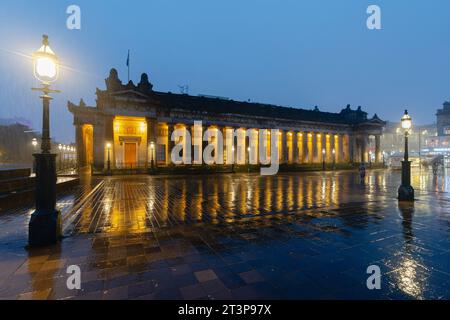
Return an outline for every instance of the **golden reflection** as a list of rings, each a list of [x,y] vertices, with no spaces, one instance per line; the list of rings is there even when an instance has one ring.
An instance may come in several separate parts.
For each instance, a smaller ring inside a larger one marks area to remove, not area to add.
[[[208,202],[209,206],[207,211],[210,216],[211,220],[213,223],[217,223],[217,216],[220,208],[218,191],[219,187],[218,183],[213,183],[212,186],[212,194]]]
[[[405,255],[400,259],[399,270],[397,280],[398,284],[398,288],[407,294],[417,299],[423,299],[423,295],[421,283],[424,280],[419,278],[417,271],[418,265],[416,261],[412,259]]]
[[[235,201],[236,199],[235,186],[232,182],[230,178],[229,180],[230,180],[228,184],[226,184],[227,204],[227,210],[226,221],[233,221],[233,220],[235,216],[234,209],[235,211]]]
[[[414,243],[413,227],[412,227],[415,208],[414,207],[414,203],[399,203],[399,209],[402,219],[402,223],[404,243],[402,250],[397,255],[399,258],[398,271],[394,273],[398,288],[407,294],[417,299],[423,299],[424,286],[426,286],[427,278],[417,271],[420,270],[420,262],[414,259],[414,251],[413,247]]]
[[[174,201],[174,208],[175,215],[178,220],[183,222],[186,221],[186,179],[181,182],[179,197],[175,198]]]
[[[296,189],[297,189],[297,208],[302,209],[305,204],[304,203],[305,196],[304,191],[303,185],[302,181],[298,181]]]
[[[146,204],[144,201],[137,201],[133,206],[132,214],[128,217],[126,217],[127,220],[129,219],[131,225],[130,228],[132,232],[141,232],[147,229],[146,221],[147,217]],[[126,221],[126,223],[122,226],[122,230],[121,231],[127,227],[128,223],[128,221]]]
[[[272,179],[268,178],[265,178],[265,200],[264,211],[267,213],[271,211],[271,201],[272,191],[271,189]]]
[[[312,180],[308,179],[306,182],[306,186],[307,194],[306,200],[307,208],[311,208],[313,204],[313,201],[315,201],[315,199],[313,199],[313,194],[314,192],[313,187],[312,183],[313,184]]]
[[[324,188],[323,179],[322,181],[318,180],[316,180],[313,182],[314,194],[315,195],[314,198],[313,196],[315,205],[318,206],[323,202],[325,196],[324,193]]]
[[[293,177],[289,175],[288,179],[286,193],[286,198],[287,210],[290,211],[294,210],[294,201],[293,182]],[[283,191],[282,190],[278,190],[279,193]]]
[[[201,221],[203,218],[203,207],[204,197],[203,180],[198,180],[196,184],[196,188],[192,198],[191,200],[190,213],[194,220]]]
[[[277,182],[277,192],[275,192],[276,200],[276,205],[275,209],[279,212],[283,210],[283,201],[284,195],[282,189],[283,191],[283,181],[282,179],[278,177]]]

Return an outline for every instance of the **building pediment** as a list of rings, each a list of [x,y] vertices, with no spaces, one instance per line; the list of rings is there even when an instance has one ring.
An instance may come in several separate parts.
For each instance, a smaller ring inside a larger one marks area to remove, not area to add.
[[[148,100],[149,100],[149,96],[145,94],[135,90],[121,90],[123,91],[119,91],[111,93],[110,92],[110,96],[115,98],[119,100],[139,100],[140,102],[144,102]]]

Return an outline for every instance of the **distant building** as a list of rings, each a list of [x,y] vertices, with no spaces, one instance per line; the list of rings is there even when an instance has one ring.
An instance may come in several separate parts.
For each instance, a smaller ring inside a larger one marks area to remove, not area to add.
[[[309,110],[276,106],[266,104],[243,102],[209,96],[195,96],[154,91],[147,75],[143,73],[139,85],[134,85],[132,81],[125,85],[119,80],[117,70],[112,69],[106,81],[106,90],[97,90],[97,106],[87,106],[82,100],[79,105],[69,102],[68,109],[74,116],[79,166],[93,165],[98,170],[104,170],[109,156],[112,168],[147,167],[152,159],[159,166],[171,166],[170,153],[176,143],[201,152],[189,152],[198,156],[207,145],[215,144],[215,137],[211,137],[205,142],[202,138],[205,130],[216,132],[220,130],[224,138],[222,159],[215,159],[217,163],[230,164],[258,164],[258,145],[265,137],[258,138],[260,134],[267,134],[268,141],[263,144],[269,149],[271,141],[268,129],[279,129],[278,147],[280,163],[289,164],[309,164],[335,161],[341,163],[368,161],[371,140],[374,147],[375,162],[381,162],[380,139],[385,122],[375,116],[368,118],[366,113],[359,108],[353,111],[349,105],[339,113],[322,112],[317,108]],[[174,129],[182,129],[190,134],[179,138],[176,142],[171,140]],[[190,162],[195,165],[201,163],[201,159],[194,159]],[[194,121],[202,121],[200,128],[194,126]],[[189,156],[183,146],[183,157]],[[192,136],[191,140],[183,139]]]
[[[436,138],[437,134],[436,124],[431,124],[427,125],[421,125],[413,126],[409,136],[409,146],[410,152],[418,153],[423,151],[431,145]],[[387,122],[383,133],[381,145],[382,145],[382,150],[388,155],[396,153],[403,153],[404,147],[404,133],[400,122]]]
[[[445,102],[442,109],[438,109],[436,114],[437,118],[437,132],[439,137],[446,137],[446,136],[450,137],[450,102]]]
[[[31,164],[33,160],[32,153],[38,151],[32,144],[32,138],[39,138],[35,133],[29,132],[30,128],[26,125],[7,120],[3,120],[4,125],[0,125],[0,164]]]
[[[450,165],[450,102],[444,102],[442,109],[438,109],[436,114],[437,120],[437,133],[435,137],[430,137],[427,144],[427,151],[431,154],[437,155],[441,155],[445,156],[445,161],[447,165]]]

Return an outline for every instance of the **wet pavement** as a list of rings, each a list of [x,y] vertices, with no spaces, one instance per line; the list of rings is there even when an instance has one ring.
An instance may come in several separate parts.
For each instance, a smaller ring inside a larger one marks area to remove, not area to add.
[[[58,245],[50,248],[26,250],[27,227],[33,204],[24,203],[22,207],[8,212],[0,212],[0,299],[450,299],[450,180],[444,173],[435,178],[427,172],[413,172],[417,201],[413,204],[399,204],[395,197],[400,179],[400,171],[369,170],[365,183],[361,183],[356,172],[297,173],[266,177],[255,175],[225,175],[170,177],[133,176],[83,179],[79,187],[60,196],[58,206],[62,211],[65,239]],[[81,290],[69,290],[65,284],[69,275],[65,272],[70,265],[80,266],[82,273]],[[379,266],[382,273],[380,290],[368,290],[366,283],[370,264]]]

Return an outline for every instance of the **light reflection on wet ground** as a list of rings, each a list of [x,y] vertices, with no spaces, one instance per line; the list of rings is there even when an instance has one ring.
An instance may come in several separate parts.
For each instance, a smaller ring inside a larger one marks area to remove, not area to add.
[[[399,204],[395,197],[400,178],[399,172],[376,170],[369,172],[366,182],[360,183],[358,175],[352,172],[287,174],[270,177],[255,175],[231,175],[172,177],[133,176],[84,181],[79,189],[62,196],[58,204],[63,213],[66,239],[57,247],[25,252],[26,228],[31,210],[26,208],[0,215],[0,298],[85,298],[204,299],[300,298],[409,299],[450,298],[450,251],[449,240],[450,214],[449,179],[444,175],[434,177],[426,172],[415,172],[413,182],[418,200],[413,204]],[[65,268],[72,264],[80,265],[83,271],[82,292],[67,291]],[[382,273],[382,289],[371,291],[366,288],[367,267],[373,264],[380,266]]]

